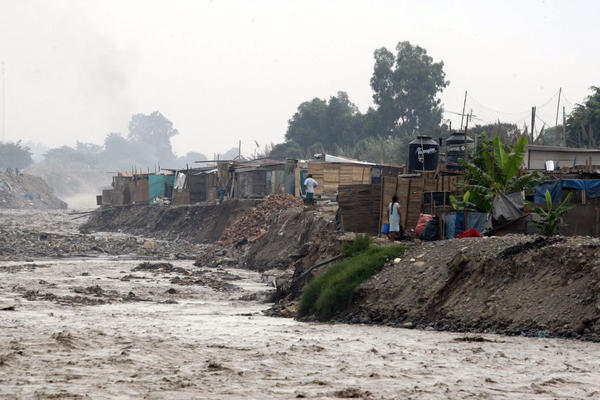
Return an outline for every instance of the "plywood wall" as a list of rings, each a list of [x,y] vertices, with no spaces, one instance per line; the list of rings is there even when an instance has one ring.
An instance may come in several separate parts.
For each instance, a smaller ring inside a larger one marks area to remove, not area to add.
[[[316,163],[310,163],[308,167],[308,173],[313,175],[313,179],[317,181],[319,185],[315,190],[315,194],[320,195],[333,195],[337,193],[340,185],[363,184],[367,184],[371,183],[371,167],[352,164]]]

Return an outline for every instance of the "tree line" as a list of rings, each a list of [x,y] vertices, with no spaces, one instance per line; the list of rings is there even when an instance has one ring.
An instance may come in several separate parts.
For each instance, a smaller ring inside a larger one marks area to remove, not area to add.
[[[398,43],[395,49],[395,53],[384,47],[375,50],[373,75],[370,80],[375,107],[370,107],[365,113],[361,113],[345,91],[341,91],[328,99],[314,98],[299,105],[296,112],[289,121],[284,143],[274,145],[269,156],[276,159],[308,157],[315,153],[332,153],[349,156],[371,161],[378,161],[383,158],[388,162],[404,162],[406,144],[418,133],[438,135],[447,130],[447,126],[442,124],[443,107],[437,96],[450,83],[445,78],[442,61],[435,62],[422,47],[404,41]]]

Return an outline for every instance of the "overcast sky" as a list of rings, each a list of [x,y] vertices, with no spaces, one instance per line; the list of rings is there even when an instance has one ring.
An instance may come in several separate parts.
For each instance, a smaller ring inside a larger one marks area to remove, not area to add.
[[[172,140],[178,155],[195,150],[210,156],[236,146],[238,139],[243,139],[243,152],[252,153],[255,139],[262,146],[283,141],[288,120],[301,102],[317,97],[326,98],[343,89],[363,112],[372,104],[372,91],[369,85],[373,64],[373,50],[383,46],[393,49],[397,42],[406,40],[424,47],[436,61],[443,60],[447,78],[451,83],[441,95],[446,110],[461,112],[465,89],[469,91],[468,107],[482,123],[499,118],[521,123],[529,121],[531,105],[539,105],[539,117],[553,126],[558,90],[562,86],[567,110],[588,95],[590,85],[600,85],[600,53],[598,49],[600,1],[347,1],[221,1],[123,1],[52,1],[0,0],[0,59],[6,63],[6,132],[8,140],[33,140],[52,146],[73,145],[76,140],[101,144],[108,132],[126,132],[131,113],[162,112],[181,133]],[[447,112],[455,127],[461,117]]]

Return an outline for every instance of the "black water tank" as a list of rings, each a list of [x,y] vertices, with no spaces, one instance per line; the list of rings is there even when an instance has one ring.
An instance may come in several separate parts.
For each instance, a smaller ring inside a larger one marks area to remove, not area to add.
[[[426,171],[436,170],[438,165],[439,147],[438,143],[429,136],[418,136],[415,140],[411,141],[408,146],[409,153],[408,158],[408,171],[410,172],[415,171],[416,172],[425,170]]]
[[[469,137],[464,135],[464,132],[456,131],[451,134],[451,135],[446,141],[446,168],[450,170],[455,170],[464,168],[458,162],[459,159],[465,159],[465,146],[468,152],[473,146],[474,141]]]

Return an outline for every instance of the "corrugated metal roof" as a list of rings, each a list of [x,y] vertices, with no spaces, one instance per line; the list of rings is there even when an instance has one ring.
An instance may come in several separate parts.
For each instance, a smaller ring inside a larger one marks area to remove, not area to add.
[[[536,151],[559,152],[583,153],[596,153],[600,152],[600,149],[576,148],[567,147],[559,146],[537,145],[528,145],[527,149],[530,150]]]

